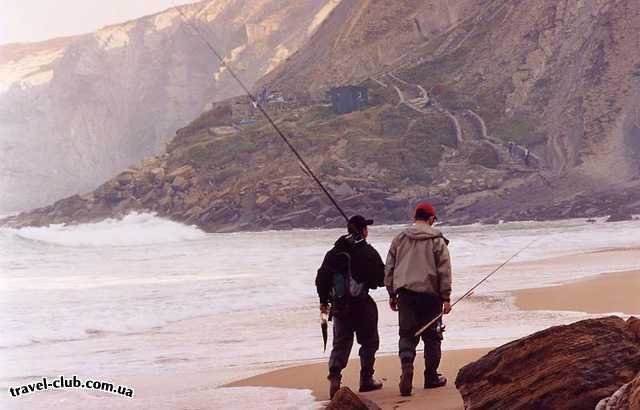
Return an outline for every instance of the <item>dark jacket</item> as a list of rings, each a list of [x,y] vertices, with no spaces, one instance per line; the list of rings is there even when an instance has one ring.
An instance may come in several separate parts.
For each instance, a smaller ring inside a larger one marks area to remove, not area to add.
[[[322,264],[317,273],[316,280],[316,286],[321,305],[331,302],[330,297],[334,273],[339,272],[346,273],[348,270],[348,258],[340,254],[345,252],[349,254],[351,258],[351,273],[353,280],[359,283],[363,283],[365,287],[365,291],[379,287],[384,286],[384,263],[378,252],[362,238],[355,238],[351,235],[343,235],[335,243],[333,248],[326,254]]]

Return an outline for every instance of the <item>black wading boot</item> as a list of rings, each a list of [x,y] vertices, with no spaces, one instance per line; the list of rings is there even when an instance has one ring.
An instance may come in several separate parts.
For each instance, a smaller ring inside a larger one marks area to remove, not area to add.
[[[413,364],[406,364],[402,363],[402,373],[400,379],[399,388],[401,396],[410,396],[412,391],[413,371]]]
[[[380,381],[375,380],[372,376],[367,376],[369,377],[361,377],[360,379],[360,383],[359,392],[367,392],[381,389],[383,387],[383,383]]]
[[[446,385],[447,381],[446,377],[438,373],[436,373],[434,377],[434,375],[428,376],[425,373],[425,378],[424,387],[425,389],[429,389],[442,387]]]
[[[340,388],[341,384],[341,376],[339,375],[330,375],[326,378],[330,381],[330,385],[329,394],[331,400]]]

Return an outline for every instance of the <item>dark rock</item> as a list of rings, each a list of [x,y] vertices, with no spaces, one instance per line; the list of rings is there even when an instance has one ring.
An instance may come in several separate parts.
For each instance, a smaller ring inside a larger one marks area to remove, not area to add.
[[[178,176],[174,178],[172,184],[171,182],[171,187],[176,190],[184,191],[189,185],[189,181],[185,178],[182,176]]]
[[[347,387],[341,387],[327,406],[325,410],[381,410],[381,408],[375,403],[356,394]]]
[[[504,345],[490,352],[480,359],[462,368],[459,372],[455,383],[463,398],[466,409],[545,409],[566,408],[569,403],[572,409],[593,409],[600,400],[609,396],[623,384],[629,382],[640,370],[640,344],[637,338],[636,320],[625,321],[618,317],[611,317],[585,320],[564,326],[556,326]]]
[[[614,211],[608,218],[606,222],[611,222],[628,221],[633,220],[633,217],[631,213],[623,210],[617,210],[619,211]]]
[[[640,372],[631,382],[630,382],[623,385],[610,396],[600,401],[594,410],[635,410],[640,409]]]
[[[630,317],[627,321],[627,326],[636,337],[636,339],[640,344],[640,319],[639,319],[635,317]]]
[[[123,186],[130,185],[134,180],[133,174],[129,172],[124,172],[117,176],[116,179],[119,184],[119,185]]]
[[[167,177],[172,178],[178,177],[179,176],[188,179],[194,176],[195,172],[194,168],[190,165],[184,165],[176,169],[167,175]]]

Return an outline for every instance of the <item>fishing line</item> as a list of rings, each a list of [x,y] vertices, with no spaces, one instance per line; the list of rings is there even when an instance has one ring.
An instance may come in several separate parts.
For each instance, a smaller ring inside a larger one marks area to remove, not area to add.
[[[224,59],[216,50],[196,25],[189,22],[180,7],[174,5],[181,17],[182,22],[190,26],[206,45],[219,61],[222,67],[224,67],[240,86],[248,97],[250,98],[251,102],[262,114],[276,131],[280,137],[297,158],[302,168],[316,183],[328,198],[344,219],[348,221],[347,215],[311,169],[303,158],[276,124],[271,117],[257,100]]]
[[[458,303],[467,297],[478,287],[488,279],[502,268],[513,259],[536,242],[538,239],[537,237],[524,247],[519,250],[477,283],[451,305],[451,309]],[[425,331],[443,316],[443,311],[441,313],[424,326],[417,331],[414,336],[417,337],[421,335]]]

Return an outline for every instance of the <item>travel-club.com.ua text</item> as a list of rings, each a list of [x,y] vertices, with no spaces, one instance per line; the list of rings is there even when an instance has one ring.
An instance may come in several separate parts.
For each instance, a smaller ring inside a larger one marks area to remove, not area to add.
[[[131,387],[116,385],[108,382],[89,380],[83,381],[79,379],[75,375],[70,378],[66,378],[63,376],[53,379],[48,379],[45,377],[40,381],[15,387],[10,387],[8,390],[9,394],[13,397],[29,394],[34,392],[52,389],[83,388],[107,392],[113,393],[127,397],[133,397],[134,391]]]

